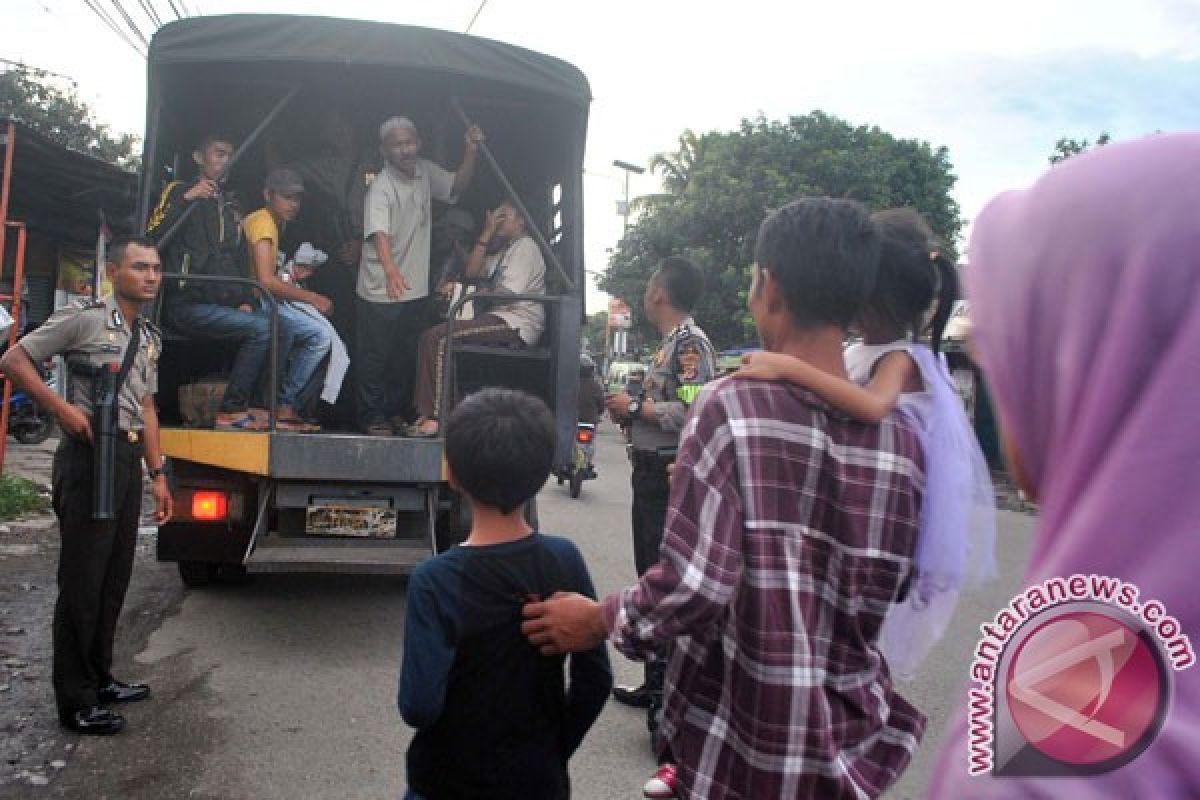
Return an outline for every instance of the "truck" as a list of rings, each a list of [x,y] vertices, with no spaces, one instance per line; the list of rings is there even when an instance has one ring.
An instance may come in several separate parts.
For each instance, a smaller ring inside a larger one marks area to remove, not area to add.
[[[231,131],[237,144],[222,190],[257,199],[274,149],[311,135],[322,115],[336,114],[365,151],[377,146],[379,124],[395,114],[412,118],[422,133],[425,157],[452,168],[461,155],[464,130],[477,123],[487,134],[474,182],[459,204],[481,221],[486,210],[508,198],[523,216],[546,261],[546,294],[532,298],[546,307],[546,330],[536,346],[510,348],[449,343],[457,384],[438,389],[449,402],[483,386],[519,388],[543,399],[556,417],[556,466],[571,463],[575,432],[584,294],[582,174],[590,91],[585,75],[562,60],[498,41],[419,27],[317,17],[249,14],[182,19],[160,28],[149,47],[147,113],[138,213],[142,229],[167,181],[187,178],[196,138],[209,130]],[[470,530],[469,511],[447,482],[442,439],[366,436],[347,424],[327,423],[319,433],[286,432],[272,424],[266,431],[226,431],[186,424],[179,393],[228,368],[233,352],[164,326],[158,397],[162,444],[176,513],[157,533],[157,558],[177,563],[181,578],[190,588],[261,571],[405,574],[426,557],[462,540]],[[281,369],[273,336],[268,381],[276,387]],[[347,208],[313,208],[315,215],[345,213]],[[536,527],[536,503],[525,512]],[[435,204],[433,225],[447,209]],[[257,285],[269,309],[275,300]],[[166,274],[164,284],[186,276]]]

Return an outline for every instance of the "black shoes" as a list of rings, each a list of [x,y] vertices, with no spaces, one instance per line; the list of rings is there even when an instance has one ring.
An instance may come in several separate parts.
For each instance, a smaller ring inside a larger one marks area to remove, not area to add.
[[[646,709],[650,708],[653,700],[653,691],[644,683],[643,685],[636,687],[614,687],[612,693],[615,700],[627,706]]]
[[[98,704],[69,711],[60,712],[60,723],[67,729],[79,734],[108,735],[117,733],[125,727],[125,720],[123,716],[105,708],[100,704],[127,703],[143,700],[150,695],[150,688],[143,684],[130,684],[114,679],[108,685],[97,690]]]
[[[98,691],[98,699],[101,704],[137,702],[144,699],[150,695],[150,690],[148,686],[143,684],[130,684],[114,679],[109,685],[102,688]]]
[[[117,733],[125,727],[125,721],[122,716],[97,705],[60,714],[60,722],[65,728],[79,734],[102,735],[109,735]]]

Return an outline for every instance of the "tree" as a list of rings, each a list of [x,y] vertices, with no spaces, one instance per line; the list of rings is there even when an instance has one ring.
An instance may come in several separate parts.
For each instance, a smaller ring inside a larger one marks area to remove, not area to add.
[[[934,148],[924,141],[897,138],[875,126],[856,126],[818,111],[784,121],[745,119],[737,130],[697,135],[689,131],[680,137],[680,151],[653,160],[663,174],[665,193],[642,205],[640,216],[620,241],[599,286],[610,294],[631,301],[639,301],[647,279],[662,258],[673,253],[690,257],[705,269],[707,288],[695,318],[720,348],[753,342],[754,334],[745,303],[751,275],[754,241],[758,226],[767,211],[805,194],[855,198],[873,210],[908,205],[922,212],[947,249],[953,253],[961,224],[958,206],[949,194],[956,180],[945,147]],[[639,302],[629,302],[638,322],[654,342],[658,335],[646,329]]]
[[[52,140],[73,149],[132,170],[138,169],[140,158],[136,153],[139,142],[138,137],[130,133],[112,134],[108,126],[95,121],[92,109],[80,99],[74,88],[65,91],[54,86],[47,72],[21,65],[0,72],[0,116],[12,116]]]
[[[1087,139],[1079,140],[1073,138],[1061,137],[1055,144],[1054,152],[1047,158],[1051,165],[1060,163],[1073,156],[1087,151],[1093,146]],[[1101,132],[1095,143],[1095,147],[1101,147],[1111,142],[1111,136],[1106,132]]]
[[[608,315],[607,311],[599,311],[587,316],[583,335],[585,346],[591,353],[604,353]]]

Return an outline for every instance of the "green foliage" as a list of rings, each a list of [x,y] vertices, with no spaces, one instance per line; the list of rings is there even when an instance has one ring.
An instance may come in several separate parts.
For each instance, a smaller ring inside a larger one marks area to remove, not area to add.
[[[585,346],[591,353],[603,353],[604,351],[608,315],[606,311],[597,311],[586,318],[583,335]]]
[[[1077,140],[1073,138],[1062,137],[1057,140],[1054,150],[1048,158],[1049,163],[1053,165],[1060,163],[1073,156],[1088,151],[1093,146],[1087,139]],[[1101,147],[1111,142],[1111,136],[1106,132],[1101,132],[1095,143],[1095,147]]]
[[[650,165],[662,175],[666,193],[640,199],[641,214],[617,246],[600,288],[629,302],[640,325],[641,297],[645,282],[663,256],[678,254],[694,259],[706,271],[707,289],[695,317],[720,349],[756,341],[746,305],[757,228],[767,211],[805,194],[854,198],[874,210],[908,205],[921,211],[952,254],[962,222],[950,193],[956,181],[946,148],[911,139],[899,139],[875,126],[855,126],[819,111],[784,121],[769,121],[763,117],[744,120],[738,130],[700,134],[684,131],[678,152],[656,156]]]
[[[43,511],[47,506],[46,501],[36,485],[27,479],[6,473],[0,476],[0,519],[8,520],[32,511]]]
[[[112,134],[108,126],[95,121],[92,109],[80,99],[74,88],[64,91],[51,84],[48,73],[21,65],[0,72],[0,116],[12,116],[54,141],[73,149],[132,170],[138,169],[141,157],[137,154],[139,138],[130,133]]]

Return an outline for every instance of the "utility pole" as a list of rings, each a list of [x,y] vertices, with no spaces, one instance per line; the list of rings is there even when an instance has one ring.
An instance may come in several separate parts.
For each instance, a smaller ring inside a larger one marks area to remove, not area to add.
[[[624,179],[624,200],[618,203],[618,214],[623,217],[623,230],[627,230],[629,226],[630,204],[629,194],[630,174],[643,174],[645,169],[627,162],[619,160],[614,160],[613,165],[618,168],[624,170],[625,174]]]
[[[624,171],[624,193],[623,200],[617,202],[618,213],[623,219],[623,237],[629,226],[630,206],[630,199],[629,194],[631,173],[640,175],[645,172],[645,168],[620,160],[614,160],[612,165]],[[613,338],[611,306],[610,307],[610,314],[606,330],[605,360],[610,360],[612,355],[609,348],[614,345]]]

